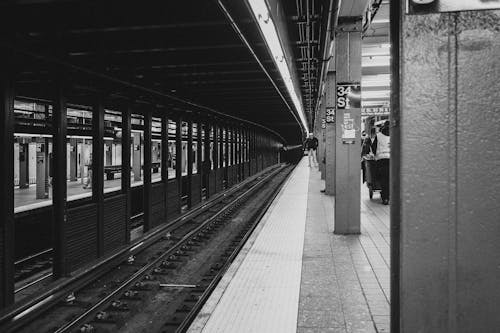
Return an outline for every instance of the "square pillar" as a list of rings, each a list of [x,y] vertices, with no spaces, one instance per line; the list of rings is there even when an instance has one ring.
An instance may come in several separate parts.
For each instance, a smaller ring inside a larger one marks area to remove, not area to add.
[[[168,122],[169,122],[167,114],[163,113],[161,116],[162,125],[161,130],[162,135],[161,140],[161,178],[164,185],[164,204],[165,210],[164,214],[165,222],[167,217],[168,197],[168,158],[169,154],[168,141]]]
[[[67,134],[67,122],[66,99],[64,91],[65,84],[62,78],[64,73],[56,73],[56,75],[53,104],[53,127],[54,131],[53,136],[53,217],[54,221],[53,238],[54,255],[53,260],[53,267],[54,277],[59,278],[65,276],[69,273],[66,263],[67,251],[66,237],[67,221],[67,175],[66,171],[67,165],[67,146],[66,142]]]
[[[14,174],[13,170],[14,158],[14,135],[13,131],[14,125],[14,88],[9,69],[8,63],[5,58],[1,57],[0,68],[4,74],[0,76],[0,159],[3,161],[0,164],[0,210],[2,217],[0,220],[0,309],[1,309],[14,302],[14,236]]]
[[[355,234],[360,233],[360,161],[361,147],[360,143],[361,113],[361,102],[357,94],[350,91],[360,87],[361,77],[361,53],[362,17],[348,18],[344,21],[340,20],[336,33],[335,57],[336,65],[336,115],[335,124],[336,128],[335,143],[335,222],[334,233],[339,234]]]
[[[321,104],[319,108],[318,117],[319,126],[318,129],[318,133],[317,140],[318,138],[317,159],[321,176],[321,180],[326,178],[326,153],[327,145],[329,145],[329,141],[326,140],[326,113],[325,105],[326,99],[323,95]]]
[[[151,216],[152,203],[151,196],[151,183],[152,145],[152,108],[144,111],[144,157],[143,170],[144,174],[143,191],[144,222],[143,223],[144,229],[144,233],[150,230],[152,225]]]
[[[92,131],[93,135],[92,156],[91,163],[92,167],[91,171],[93,194],[93,200],[97,203],[98,211],[97,223],[98,247],[98,255],[101,256],[104,251],[104,192],[103,194],[104,186],[104,114],[105,112],[103,103],[101,98],[99,98],[92,111]]]
[[[336,192],[336,183],[335,179],[336,175],[336,128],[336,120],[335,116],[336,102],[336,76],[334,71],[328,71],[326,79],[325,94],[322,105],[323,112],[325,112],[325,118],[324,116],[325,123],[323,133],[325,143],[323,147],[324,151],[325,159],[324,177],[325,181],[325,194],[334,196]],[[329,114],[326,115],[327,110]]]
[[[28,139],[22,138],[19,147],[19,189],[28,189],[29,187],[29,146]]]
[[[182,192],[182,161],[181,163],[182,157],[182,119],[179,114],[179,116],[176,120],[176,171],[175,169],[176,175],[176,179],[178,187],[179,199],[180,200],[181,200]]]
[[[70,174],[70,181],[77,181],[77,171],[78,167],[77,158],[78,158],[77,153],[77,140],[75,139],[71,139],[69,140],[70,146],[70,154],[69,158],[70,166],[69,164]]]
[[[134,181],[140,181],[141,179],[141,148],[142,150],[141,143],[141,137],[140,133],[136,132],[132,132],[132,143],[133,147],[132,164],[132,168],[134,175]]]
[[[36,145],[36,199],[45,199],[49,197],[48,188],[48,140],[44,138],[37,140]]]
[[[214,172],[219,168],[219,154],[218,150],[219,144],[219,125],[218,127],[217,122],[214,118],[212,130],[213,132],[212,155],[212,157]]]
[[[129,222],[131,214],[131,196],[130,192],[131,182],[130,172],[131,158],[131,152],[130,148],[131,144],[131,115],[132,111],[131,106],[127,105],[122,108],[122,155],[121,176],[121,180],[122,192],[126,195],[126,199],[127,203],[125,225],[126,238],[127,243],[130,242],[130,224]]]
[[[187,151],[187,184],[186,182],[187,189],[186,193],[188,198],[187,200],[188,204],[188,208],[192,207],[192,187],[193,165],[193,158],[194,160],[193,151],[193,123],[192,118],[189,118],[187,122],[188,126],[188,130]]]
[[[498,28],[500,12],[496,10],[437,12],[437,4],[429,15],[407,15],[404,2],[391,1],[392,76],[391,117],[391,196],[392,288],[392,332],[496,332],[500,326],[499,306],[500,260],[500,175],[499,160],[500,108],[498,70],[500,66],[500,32]],[[463,4],[486,6],[486,1],[457,2]]]

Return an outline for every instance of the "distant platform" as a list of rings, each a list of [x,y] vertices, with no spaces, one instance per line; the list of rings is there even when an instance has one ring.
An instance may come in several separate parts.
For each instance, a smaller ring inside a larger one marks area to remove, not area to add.
[[[389,206],[382,205],[377,194],[370,200],[365,185],[361,189],[361,209],[362,231],[361,235],[342,236],[333,234],[334,199],[319,192],[325,186],[316,168],[308,168],[306,159],[302,159],[255,231],[189,329],[190,333],[233,332],[350,332],[354,333],[377,332],[389,332],[390,314],[389,298],[390,294]]]

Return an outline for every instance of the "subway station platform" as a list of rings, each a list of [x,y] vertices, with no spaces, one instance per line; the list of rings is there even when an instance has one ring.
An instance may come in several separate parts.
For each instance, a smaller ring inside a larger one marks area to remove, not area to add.
[[[298,165],[257,228],[189,329],[189,333],[230,332],[351,332],[355,333],[374,332],[389,332],[390,313],[389,298],[390,293],[389,258],[389,207],[381,204],[378,194],[370,201],[365,185],[361,189],[361,212],[362,234],[343,236],[333,234],[334,198],[320,192],[325,187],[317,168],[309,168],[305,157]]]

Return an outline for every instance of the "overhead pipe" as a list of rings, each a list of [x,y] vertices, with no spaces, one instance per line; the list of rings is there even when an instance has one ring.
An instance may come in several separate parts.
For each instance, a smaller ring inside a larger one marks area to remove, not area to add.
[[[310,35],[311,31],[310,22],[310,15],[309,0],[306,0],[306,13],[307,17],[306,22],[306,27],[307,49],[308,68],[309,88],[309,94],[308,105],[309,113],[311,114],[312,112],[312,91],[311,84],[312,86],[311,75],[311,54]],[[311,117],[311,123],[309,124],[311,133],[313,130],[313,119],[312,114]]]
[[[327,24],[327,29],[325,33],[324,46],[322,58],[322,64],[321,71],[319,79],[320,84],[318,88],[318,97],[316,105],[316,112],[320,106],[321,97],[323,94],[324,86],[324,82],[326,78],[327,68],[332,55],[328,55],[330,48],[327,42],[332,40],[331,36],[333,36],[338,23],[338,19],[342,0],[330,0],[329,5]],[[335,1],[335,7],[333,6]]]

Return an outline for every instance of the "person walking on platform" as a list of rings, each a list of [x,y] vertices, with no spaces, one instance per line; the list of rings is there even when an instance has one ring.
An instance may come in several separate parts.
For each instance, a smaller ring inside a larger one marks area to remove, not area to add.
[[[311,168],[311,158],[313,161],[313,165],[319,166],[318,165],[316,154],[316,150],[318,146],[318,139],[314,137],[312,133],[310,133],[308,138],[304,141],[304,149],[308,151],[309,168],[310,166]]]
[[[382,202],[385,206],[389,204],[389,179],[390,151],[390,135],[389,130],[390,122],[386,121],[382,127],[379,133],[377,133],[375,138],[372,144],[372,150],[375,156],[375,160],[377,161],[378,176],[380,180],[381,186],[381,194]]]

